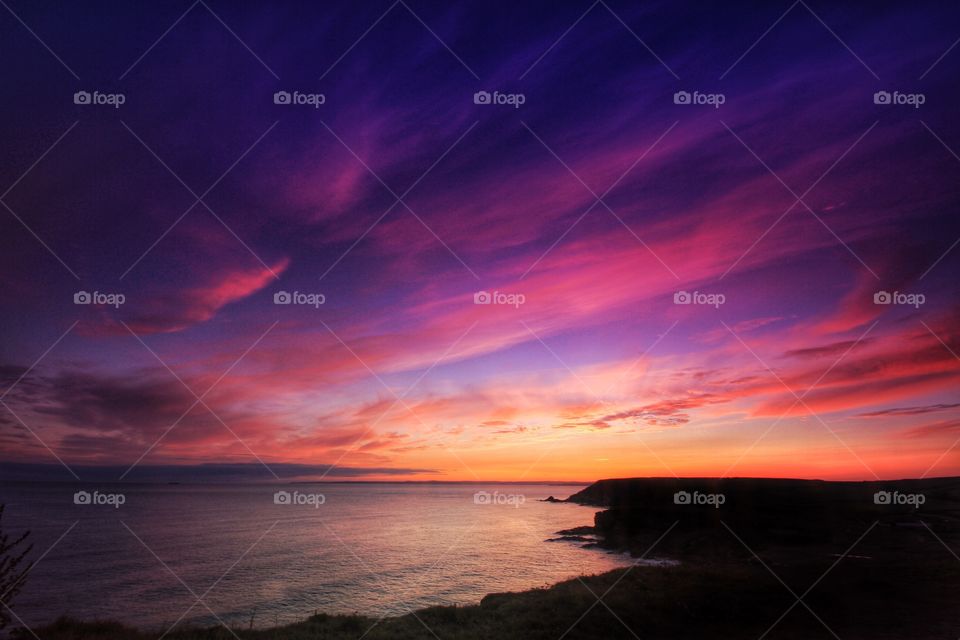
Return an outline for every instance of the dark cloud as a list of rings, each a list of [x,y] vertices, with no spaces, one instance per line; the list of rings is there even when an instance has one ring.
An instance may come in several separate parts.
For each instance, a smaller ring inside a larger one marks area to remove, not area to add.
[[[261,463],[210,463],[191,465],[138,465],[124,479],[130,482],[177,482],[200,483],[231,482],[276,482],[275,474],[285,481],[319,479],[320,477],[345,479],[366,477],[371,475],[400,476],[412,474],[438,474],[438,470],[413,468],[354,467],[284,463],[268,463],[269,469]],[[4,463],[0,468],[0,481],[70,481],[74,479],[63,466],[50,464],[16,463]],[[127,471],[129,466],[113,465],[84,466],[70,465],[72,469],[83,482],[115,482]]]
[[[867,417],[896,416],[919,415],[938,412],[960,407],[960,403],[953,403],[951,404],[938,404],[921,406],[899,407],[863,413],[859,414],[860,416]]]

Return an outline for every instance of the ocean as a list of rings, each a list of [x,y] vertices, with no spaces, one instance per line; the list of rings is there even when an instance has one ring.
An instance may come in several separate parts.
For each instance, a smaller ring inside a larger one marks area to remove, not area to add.
[[[549,495],[565,497],[581,489],[580,485],[537,485],[346,483],[264,485],[195,485],[7,483],[0,488],[0,502],[5,503],[3,530],[15,534],[29,528],[37,562],[12,609],[29,626],[47,623],[64,614],[84,620],[109,619],[164,632],[177,621],[194,625],[269,626],[296,621],[318,612],[387,616],[434,605],[476,604],[488,593],[529,589],[630,564],[628,556],[581,548],[580,542],[547,542],[560,529],[592,524],[595,509],[577,505],[540,502]]]

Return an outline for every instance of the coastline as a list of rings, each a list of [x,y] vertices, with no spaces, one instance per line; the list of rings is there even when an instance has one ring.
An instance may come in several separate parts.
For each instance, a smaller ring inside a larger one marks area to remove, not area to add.
[[[960,478],[843,483],[760,479],[636,478],[599,481],[560,501],[598,507],[593,523],[557,533],[591,540],[568,540],[608,551],[629,552],[635,559],[632,566],[523,591],[487,594],[477,605],[429,607],[392,617],[318,614],[296,623],[261,629],[179,628],[166,635],[174,640],[225,638],[291,640],[357,638],[389,640],[403,638],[583,638],[758,638],[774,624],[780,639],[822,637],[828,627],[845,640],[863,638],[931,640],[954,637],[960,618],[952,599],[960,583],[960,562],[954,562],[940,543],[949,548],[960,542]],[[45,640],[156,640],[156,634],[111,622],[90,622],[62,619],[34,631]],[[921,492],[926,498],[922,509],[877,504],[873,494],[883,490]],[[686,491],[718,492],[726,498],[722,506],[676,503],[675,494]],[[803,599],[815,616],[796,608],[796,596],[811,583],[817,587]],[[680,560],[678,564],[642,562],[663,557]],[[34,637],[30,632],[14,633],[16,640]],[[936,529],[937,536],[929,536],[924,528]]]

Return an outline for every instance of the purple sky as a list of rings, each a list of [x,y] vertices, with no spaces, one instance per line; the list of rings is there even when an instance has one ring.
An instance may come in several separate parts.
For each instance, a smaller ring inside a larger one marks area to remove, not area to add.
[[[428,3],[237,6],[218,3],[151,6],[106,3],[94,11],[67,4],[15,3],[0,13],[3,149],[0,165],[0,373],[0,462],[40,465],[51,478],[81,477],[96,465],[136,477],[138,467],[216,464],[245,465],[253,475],[471,480],[590,479],[622,475],[771,475],[866,478],[960,474],[958,289],[960,173],[957,73],[960,66],[960,11],[930,4],[835,7],[822,3],[675,6],[671,3]],[[123,295],[122,305],[94,304],[74,304],[77,291]],[[277,91],[322,104],[276,104]],[[279,292],[299,293],[293,304],[274,304]],[[78,90],[106,104],[74,104]],[[490,292],[492,304],[474,304],[477,292]]]

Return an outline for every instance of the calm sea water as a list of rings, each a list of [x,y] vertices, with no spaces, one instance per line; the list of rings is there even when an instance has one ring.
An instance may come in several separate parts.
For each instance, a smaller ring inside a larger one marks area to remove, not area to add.
[[[437,604],[473,604],[489,593],[539,587],[579,575],[601,572],[630,563],[628,558],[566,542],[546,542],[557,530],[592,523],[594,509],[575,505],[538,502],[549,495],[567,497],[580,486],[540,485],[364,484],[238,485],[101,485],[95,488],[53,483],[11,484],[0,487],[0,501],[7,504],[3,525],[10,532],[31,529],[35,559],[63,536],[31,572],[27,586],[12,607],[27,625],[41,624],[64,614],[84,619],[109,618],[163,631],[178,619],[195,624],[217,624],[214,615],[231,625],[267,626],[300,619],[317,611],[381,616]],[[123,494],[123,505],[73,504],[76,490],[88,490],[94,500],[110,500],[107,494]],[[274,496],[277,489],[287,491],[295,504],[276,504]]]

